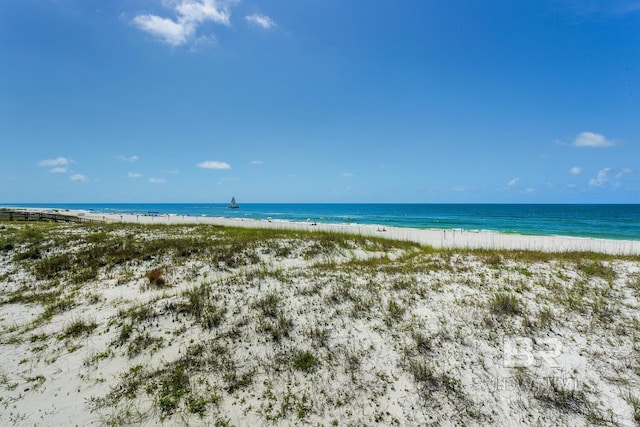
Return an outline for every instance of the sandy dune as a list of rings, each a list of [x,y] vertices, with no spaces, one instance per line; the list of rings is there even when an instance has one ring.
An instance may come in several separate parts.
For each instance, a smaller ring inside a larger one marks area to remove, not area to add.
[[[328,425],[605,425],[634,426],[640,421],[640,258],[597,254],[502,251],[440,251],[400,240],[374,239],[367,236],[433,239],[435,247],[486,242],[532,246],[565,240],[485,235],[464,232],[454,237],[437,230],[429,231],[227,220],[220,218],[122,217],[123,224],[0,223],[0,425],[37,426],[64,425]],[[613,242],[567,239],[583,248],[614,250]],[[245,229],[199,226],[194,223],[243,225]],[[339,230],[345,233],[298,232],[294,230]],[[181,223],[163,228],[138,223]]]

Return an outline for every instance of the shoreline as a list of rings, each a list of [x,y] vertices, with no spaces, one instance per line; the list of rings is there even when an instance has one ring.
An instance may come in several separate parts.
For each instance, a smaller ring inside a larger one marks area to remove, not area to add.
[[[70,225],[31,221],[1,222],[0,278],[0,425],[119,425],[126,422],[142,425],[442,425],[584,425],[599,419],[626,426],[639,420],[640,360],[637,355],[640,309],[640,257],[604,257],[585,252],[542,256],[541,252],[443,251],[379,239],[354,237],[354,232],[389,238],[438,238],[442,244],[509,243],[507,237],[530,247],[541,241],[553,244],[609,245],[587,239],[532,239],[525,236],[491,236],[486,233],[403,230],[319,224],[237,220],[196,217],[186,226],[147,225],[188,223],[182,217],[109,216],[107,225],[81,226],[61,215]],[[300,233],[265,233],[218,227],[212,224],[240,227],[305,230]]]
[[[447,249],[527,250],[549,252],[594,252],[612,255],[640,255],[640,241],[566,236],[528,235],[490,231],[481,231],[458,229],[424,229],[358,224],[337,224],[313,222],[298,222],[282,220],[265,220],[242,218],[176,215],[149,215],[118,213],[100,213],[78,210],[64,210],[64,214],[111,223],[124,223],[180,225],[199,224],[251,228],[334,232],[374,237],[379,237],[402,241],[409,241],[438,248]],[[21,208],[33,212],[62,211],[54,208]]]
[[[47,204],[43,203],[15,204],[8,205],[15,208],[50,209],[82,211],[98,214],[111,214],[200,216],[265,220],[269,219],[296,222],[314,221],[342,225],[350,224],[382,226],[402,228],[484,231],[512,234],[553,236],[640,241],[640,204],[628,205],[530,204],[440,204],[436,203],[404,204],[366,203],[362,204],[292,203],[247,203],[240,209],[228,209],[228,204],[216,203],[79,203]]]

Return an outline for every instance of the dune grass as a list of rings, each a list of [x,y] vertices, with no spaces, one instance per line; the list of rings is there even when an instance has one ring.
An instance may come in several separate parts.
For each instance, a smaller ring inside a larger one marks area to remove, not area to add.
[[[481,394],[477,379],[489,382],[498,374],[504,336],[520,336],[536,342],[550,337],[573,337],[565,346],[586,361],[593,371],[609,372],[597,380],[621,391],[611,406],[628,408],[627,419],[638,421],[638,398],[631,390],[640,385],[640,359],[632,352],[640,349],[640,322],[634,321],[640,296],[640,257],[579,253],[550,253],[534,251],[438,250],[413,243],[335,233],[218,227],[121,224],[29,224],[0,222],[0,259],[3,265],[0,307],[34,313],[26,322],[2,326],[0,341],[38,355],[41,368],[93,342],[102,343],[85,351],[84,366],[94,380],[108,382],[107,390],[87,399],[104,424],[180,422],[233,425],[226,408],[233,407],[251,419],[274,424],[330,424],[339,419],[349,424],[417,424],[447,422],[459,424],[492,424],[512,414],[505,389]],[[510,372],[518,385],[517,396],[533,408],[529,414],[541,425],[578,416],[581,421],[610,419],[605,408],[597,407],[597,387],[558,381],[534,382],[543,373],[529,367]],[[384,411],[381,402],[392,401],[400,389],[405,401],[392,403],[401,411]],[[8,387],[18,381],[5,375],[0,384],[17,401]],[[127,369],[109,373],[115,361],[124,361]],[[577,371],[578,378],[587,381],[587,370]],[[81,313],[93,313],[90,320]]]

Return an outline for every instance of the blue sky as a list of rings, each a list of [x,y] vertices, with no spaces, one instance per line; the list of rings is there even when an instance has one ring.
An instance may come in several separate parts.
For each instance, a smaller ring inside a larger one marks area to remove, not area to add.
[[[351,0],[2,0],[0,10],[0,202],[226,202],[235,195],[239,202],[391,202],[640,203],[640,0],[401,0],[394,2]]]

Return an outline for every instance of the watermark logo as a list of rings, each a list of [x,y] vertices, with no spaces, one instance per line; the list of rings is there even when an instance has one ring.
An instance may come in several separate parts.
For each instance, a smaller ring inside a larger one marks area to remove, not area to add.
[[[527,376],[522,378],[512,377],[503,377],[499,375],[488,378],[484,378],[476,377],[472,378],[472,386],[475,390],[494,393],[502,392],[527,391],[539,395],[546,394],[550,391],[557,390],[561,390],[561,392],[567,392],[576,391],[581,389],[581,385],[576,378],[570,377],[563,373],[555,373],[557,374],[546,376]]]
[[[541,339],[534,342],[532,338],[526,337],[517,336],[513,337],[505,337],[503,343],[504,367],[509,368],[527,368],[544,364],[551,368],[559,368],[558,359],[562,353],[562,343],[557,339],[553,338]]]

